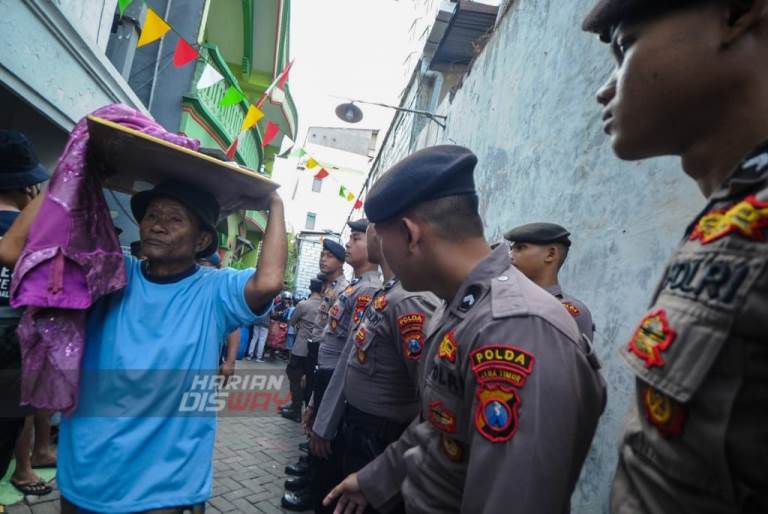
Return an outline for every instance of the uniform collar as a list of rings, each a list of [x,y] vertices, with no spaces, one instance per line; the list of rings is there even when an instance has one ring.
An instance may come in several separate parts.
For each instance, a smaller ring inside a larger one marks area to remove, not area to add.
[[[544,288],[545,290],[554,296],[559,299],[563,299],[563,294],[561,286],[559,284],[555,284],[555,285],[548,287]]]
[[[399,281],[399,280],[396,276],[388,281],[383,285],[383,290],[388,290],[394,287]]]
[[[463,318],[467,312],[471,311],[489,288],[489,284],[492,279],[501,275],[510,267],[510,248],[508,242],[502,242],[483,260],[474,268],[459,288],[457,293],[449,303],[448,309],[456,316]]]
[[[369,271],[364,273],[359,277],[358,281],[364,281],[369,282],[378,280],[379,276],[379,275],[378,271]]]
[[[755,186],[768,180],[768,140],[758,147],[743,160],[725,182],[722,187],[711,196],[710,200],[722,200],[732,195],[739,195],[754,188]]]

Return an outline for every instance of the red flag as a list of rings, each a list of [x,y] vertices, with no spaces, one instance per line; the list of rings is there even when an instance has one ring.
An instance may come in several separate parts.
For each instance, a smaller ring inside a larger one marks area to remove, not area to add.
[[[353,208],[355,210],[359,209],[363,207],[363,203],[362,200],[358,199],[357,199],[355,203]]]
[[[182,38],[180,38],[176,46],[173,59],[174,65],[177,67],[181,67],[193,60],[197,58],[199,54],[198,50],[193,47]]]
[[[318,173],[314,175],[314,178],[321,180],[329,176],[329,172],[324,168],[321,168],[321,169]]]
[[[226,152],[226,156],[228,160],[233,161],[236,153],[239,141],[239,134],[234,140],[227,150]]]
[[[278,125],[270,121],[267,126],[264,135],[262,143],[262,147],[266,147],[275,137],[280,131]]]
[[[281,88],[279,89],[284,89],[289,77],[289,73],[291,68],[293,64],[292,60],[288,65],[281,73],[278,83],[277,87]]]

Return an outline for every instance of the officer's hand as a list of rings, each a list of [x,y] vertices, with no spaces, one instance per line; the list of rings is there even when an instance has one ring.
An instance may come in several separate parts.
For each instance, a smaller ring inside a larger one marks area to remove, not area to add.
[[[359,485],[356,472],[348,476],[327,495],[323,500],[323,505],[327,507],[331,505],[336,498],[338,498],[338,502],[333,514],[363,514],[368,503]]]
[[[313,423],[313,407],[307,406],[303,413],[302,420],[302,427],[305,434],[310,435],[311,431],[311,427]]]
[[[310,431],[310,439],[309,443],[310,451],[314,456],[324,459],[328,459],[331,454],[331,446],[330,441],[322,438],[313,431]]]

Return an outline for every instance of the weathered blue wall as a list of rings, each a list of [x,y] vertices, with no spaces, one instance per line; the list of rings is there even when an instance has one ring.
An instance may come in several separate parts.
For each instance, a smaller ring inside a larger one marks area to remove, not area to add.
[[[438,110],[449,117],[445,132],[431,122],[427,131],[415,136],[419,146],[453,141],[477,152],[480,161],[476,174],[487,237],[495,239],[512,226],[533,221],[551,221],[563,224],[573,232],[574,246],[560,277],[565,289],[589,305],[597,327],[595,343],[609,388],[609,402],[573,500],[573,513],[607,513],[607,501],[617,455],[617,443],[628,407],[633,378],[618,356],[645,310],[656,281],[689,220],[703,205],[703,200],[693,182],[683,175],[676,160],[660,159],[637,163],[623,163],[614,157],[601,126],[600,110],[593,97],[613,66],[607,46],[580,31],[580,21],[595,0],[515,0],[452,100],[448,94]],[[399,159],[408,148],[410,121],[402,120],[385,144],[380,169]]]

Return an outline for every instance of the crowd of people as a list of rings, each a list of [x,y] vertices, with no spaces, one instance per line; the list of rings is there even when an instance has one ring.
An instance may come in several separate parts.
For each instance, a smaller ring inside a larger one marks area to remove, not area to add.
[[[124,257],[125,285],[98,301],[88,312],[76,411],[60,421],[58,452],[22,450],[34,460],[57,459],[62,512],[203,513],[211,488],[215,417],[156,415],[165,398],[174,396],[172,385],[153,380],[150,371],[219,369],[225,376],[234,372],[235,347],[248,329],[248,357],[261,361],[269,348],[285,349],[292,401],[280,414],[303,425],[307,455],[287,468],[283,507],[317,512],[500,513],[565,513],[606,404],[606,388],[592,343],[596,328],[586,305],[561,289],[558,274],[573,247],[568,229],[544,221],[511,228],[500,243],[486,240],[475,181],[476,154],[460,145],[440,145],[418,151],[394,165],[371,186],[363,207],[367,218],[351,221],[345,246],[326,237],[309,298],[297,303],[282,291],[287,249],[282,201],[274,192],[264,202],[269,218],[256,270],[204,269],[215,246],[219,205],[213,196],[190,183],[164,183],[134,195],[130,204],[140,228],[140,259]],[[768,0],[600,0],[583,25],[609,43],[618,64],[597,96],[615,153],[625,160],[677,154],[707,199],[707,206],[692,221],[623,352],[635,385],[611,492],[611,513],[768,513],[767,351],[768,261],[764,247],[768,228],[768,67],[754,65],[768,57]],[[43,196],[36,185],[45,179],[21,135],[2,134],[0,172],[0,263],[9,269],[30,269],[24,247],[43,201],[60,190],[56,175]],[[3,373],[2,473],[34,413],[21,404],[20,351],[15,329],[22,313],[3,307],[3,345],[12,365]],[[13,479],[17,487],[34,491],[46,485],[26,470]],[[63,270],[53,265],[47,293],[58,294]],[[52,325],[37,317],[40,331]]]

